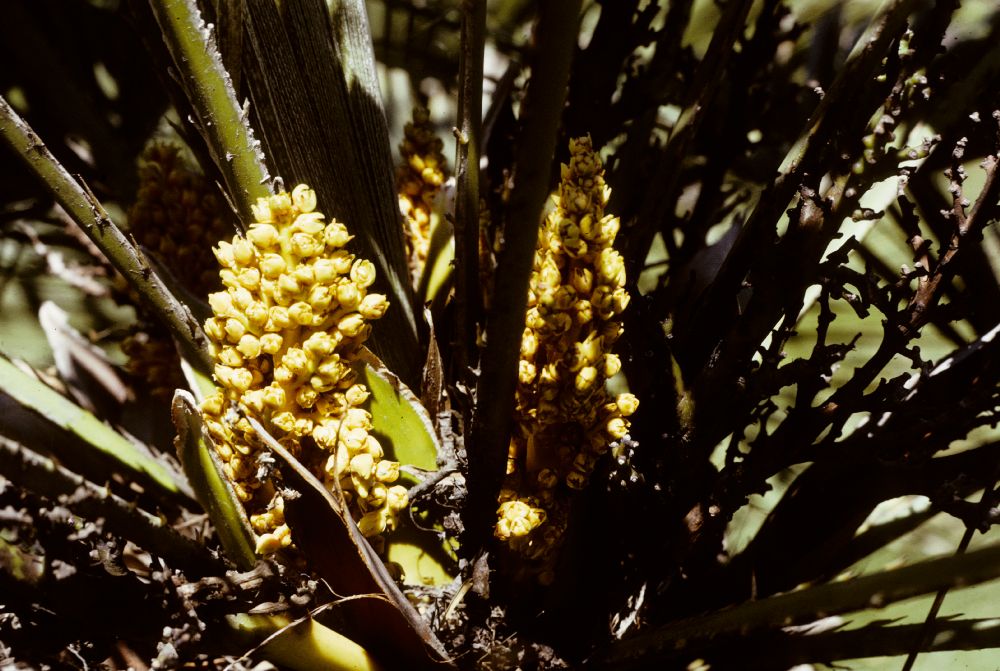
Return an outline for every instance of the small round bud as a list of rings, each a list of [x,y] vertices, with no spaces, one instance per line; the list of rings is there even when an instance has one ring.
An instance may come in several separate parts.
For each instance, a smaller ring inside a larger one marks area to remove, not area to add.
[[[367,260],[363,259],[359,259],[354,262],[350,272],[351,279],[361,288],[366,288],[374,283],[376,274],[374,264]]]
[[[247,238],[255,245],[259,248],[264,249],[274,247],[280,244],[280,236],[278,230],[273,225],[265,223],[257,223],[251,225],[247,232]]]
[[[301,212],[312,212],[317,206],[316,192],[304,184],[299,184],[293,189],[291,197],[293,205]]]

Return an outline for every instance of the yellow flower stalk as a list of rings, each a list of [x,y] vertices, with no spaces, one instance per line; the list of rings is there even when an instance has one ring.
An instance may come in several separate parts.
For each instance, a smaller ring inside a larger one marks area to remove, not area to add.
[[[253,209],[255,220],[244,236],[220,243],[214,251],[221,268],[219,275],[226,289],[208,296],[214,316],[205,322],[205,331],[213,346],[216,379],[221,388],[202,403],[203,417],[239,499],[244,503],[258,537],[257,552],[264,555],[292,543],[283,513],[283,503],[268,475],[267,460],[258,460],[263,449],[246,417],[258,419],[332,491],[341,489],[363,535],[375,537],[395,525],[397,515],[407,504],[406,488],[394,484],[400,464],[383,458],[383,449],[371,431],[371,416],[365,408],[369,393],[350,366],[371,331],[370,321],[380,318],[389,305],[384,295],[368,292],[376,277],[372,262],[356,258],[344,248],[351,236],[342,222],[324,222],[324,215],[316,210],[316,193],[303,184],[291,191],[258,200]]]
[[[400,211],[404,215],[411,271],[416,284],[426,263],[429,250],[431,230],[431,214],[434,208],[434,201],[437,197],[445,180],[446,159],[443,154],[443,143],[434,132],[427,109],[418,107],[413,111],[413,120],[404,126],[404,138],[399,148],[404,163],[397,169],[397,184]]]
[[[507,480],[501,494],[495,535],[524,557],[537,561],[543,582],[561,541],[573,491],[584,488],[599,458],[627,435],[630,416],[639,403],[631,393],[611,398],[605,382],[619,371],[622,364],[612,348],[622,332],[621,315],[628,303],[623,258],[613,248],[620,220],[604,212],[611,191],[604,181],[603,166],[588,137],[570,140],[570,162],[562,166],[559,190],[553,197],[554,206],[540,231],[529,288],[525,329],[522,336],[514,430],[509,451]]]
[[[232,227],[224,215],[225,211],[215,188],[207,178],[184,161],[180,146],[167,142],[153,142],[145,150],[139,161],[139,187],[135,202],[129,210],[128,219],[131,233],[142,246],[153,252],[174,276],[193,294],[202,296],[219,287],[217,266],[211,251],[212,246],[231,233]],[[177,387],[184,383],[173,343],[169,336],[155,327],[142,326],[123,341],[122,347],[128,358],[126,369],[156,397],[169,398]]]

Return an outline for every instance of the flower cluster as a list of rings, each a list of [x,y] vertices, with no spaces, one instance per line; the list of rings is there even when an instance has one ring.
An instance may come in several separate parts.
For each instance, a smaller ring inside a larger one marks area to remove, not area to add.
[[[431,228],[431,214],[434,208],[434,201],[437,197],[445,180],[446,160],[442,152],[443,143],[434,132],[427,108],[414,108],[413,121],[405,124],[403,141],[399,147],[403,163],[397,170],[397,186],[400,210],[405,219],[411,271],[417,283],[426,262],[429,249]]]
[[[147,147],[139,161],[139,187],[136,199],[128,214],[131,233],[142,246],[156,254],[160,260],[192,294],[203,296],[219,287],[219,279],[211,248],[218,241],[231,233],[232,227],[225,217],[223,208],[216,190],[208,179],[184,162],[179,145],[165,142],[154,142]],[[139,328],[123,340],[122,349],[129,358],[125,368],[156,397],[169,398],[177,387],[182,385],[183,379],[174,347],[169,335],[157,326],[141,323]]]
[[[507,481],[501,494],[495,535],[526,558],[539,561],[542,566],[551,562],[563,536],[572,492],[584,488],[599,458],[628,433],[630,416],[639,403],[631,393],[610,398],[605,382],[619,371],[622,362],[611,350],[622,332],[621,315],[628,303],[623,258],[613,248],[620,220],[603,212],[611,191],[604,181],[603,166],[588,137],[570,141],[570,162],[562,167],[559,192],[540,232],[529,289],[525,329],[522,338],[516,404],[516,425],[509,449]]]
[[[147,147],[139,161],[139,186],[136,201],[129,211],[128,219],[131,232],[140,244],[157,254],[182,284],[195,295],[203,296],[219,287],[219,277],[211,249],[220,240],[231,234],[233,230],[217,191],[211,181],[184,162],[179,145],[163,142],[154,142]]]
[[[225,290],[208,296],[214,316],[205,322],[205,331],[213,345],[216,379],[221,388],[202,403],[204,419],[238,497],[245,505],[258,538],[258,553],[267,554],[292,543],[283,513],[283,502],[268,474],[267,461],[258,459],[263,449],[246,417],[258,418],[278,440],[333,491],[341,489],[362,533],[372,538],[395,525],[397,513],[407,505],[406,488],[394,484],[399,474],[399,463],[384,458],[381,445],[371,433],[371,416],[364,406],[370,394],[350,366],[371,331],[370,321],[380,318],[388,307],[386,296],[368,291],[376,278],[373,263],[355,257],[344,248],[351,237],[342,222],[324,222],[324,215],[316,210],[316,194],[303,184],[291,191],[259,200],[253,210],[255,221],[245,235],[220,243],[215,250]]]

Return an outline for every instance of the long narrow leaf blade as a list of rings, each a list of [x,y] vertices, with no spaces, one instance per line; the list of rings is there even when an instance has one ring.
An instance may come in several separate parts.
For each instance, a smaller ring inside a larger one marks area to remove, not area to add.
[[[29,412],[36,423],[69,433],[88,448],[117,464],[127,473],[131,473],[143,483],[148,483],[171,495],[192,498],[192,493],[182,479],[163,464],[143,452],[133,443],[89,412],[78,406],[38,380],[25,373],[5,357],[0,356],[0,377],[4,382],[0,394],[16,406]],[[55,453],[66,463],[86,465],[88,454],[70,454],[60,440],[50,440],[52,434],[37,433],[29,427],[19,427],[19,416],[7,412],[0,414],[0,433],[14,433],[11,437],[32,447],[33,442],[42,442],[37,448]]]
[[[256,561],[253,533],[242,507],[221,470],[208,437],[203,430],[199,413],[193,397],[186,392],[180,390],[175,393],[172,409],[172,416],[178,435],[175,442],[182,465],[199,500],[211,519],[227,556],[241,570],[249,570]]]

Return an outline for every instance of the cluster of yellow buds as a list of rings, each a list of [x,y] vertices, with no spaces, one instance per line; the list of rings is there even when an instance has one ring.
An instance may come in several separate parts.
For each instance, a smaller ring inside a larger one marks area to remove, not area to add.
[[[570,162],[562,166],[559,193],[553,196],[554,205],[540,232],[529,289],[525,329],[522,337],[516,404],[515,428],[509,449],[507,479],[501,496],[495,535],[528,559],[550,562],[561,541],[568,514],[571,493],[586,486],[599,458],[629,433],[629,418],[639,403],[631,393],[610,398],[605,382],[619,371],[622,362],[611,350],[622,332],[621,315],[628,303],[623,258],[613,247],[620,220],[603,212],[611,192],[604,180],[603,166],[588,137],[570,140]]]
[[[216,189],[209,179],[186,163],[178,145],[166,142],[154,142],[147,147],[139,161],[139,186],[136,201],[129,211],[128,219],[131,233],[139,243],[156,254],[181,283],[195,295],[203,296],[219,287],[219,277],[211,249],[220,240],[232,234],[233,228]]]
[[[431,217],[436,199],[446,178],[445,172],[446,160],[443,154],[443,141],[435,134],[427,108],[416,107],[413,112],[413,120],[404,126],[404,138],[399,148],[404,163],[397,169],[397,186],[400,210],[405,220],[411,271],[416,284],[426,263],[429,249],[431,229]]]
[[[244,237],[237,236],[215,248],[224,290],[208,296],[214,316],[204,323],[216,363],[214,374],[221,388],[202,403],[203,417],[239,499],[244,503],[258,537],[257,552],[267,554],[292,543],[283,513],[283,501],[258,458],[263,449],[247,417],[257,419],[332,491],[341,490],[363,534],[372,538],[395,525],[397,515],[407,504],[406,488],[394,484],[399,474],[399,463],[384,458],[381,443],[371,434],[371,414],[364,408],[370,393],[351,366],[371,330],[370,321],[381,317],[389,305],[384,295],[368,292],[375,279],[374,264],[351,255],[344,247],[352,237],[341,222],[324,222],[324,215],[316,210],[316,193],[303,184],[291,191],[258,200],[253,210],[255,220]]]
[[[128,219],[131,233],[140,244],[157,255],[160,260],[189,291],[202,297],[219,286],[219,278],[211,247],[232,232],[233,227],[224,215],[225,211],[216,190],[208,179],[183,160],[181,147],[173,143],[157,141],[148,145],[139,161],[139,187],[135,202],[129,210]],[[125,368],[156,397],[169,398],[177,387],[183,385],[183,377],[172,341],[167,333],[153,325],[144,324],[122,342],[122,350],[129,357]]]
[[[141,380],[152,397],[162,400],[170,400],[176,389],[183,386],[184,382],[177,352],[169,335],[153,326],[146,326],[135,330],[125,337],[121,344],[122,351],[127,356],[126,369],[136,380]]]

